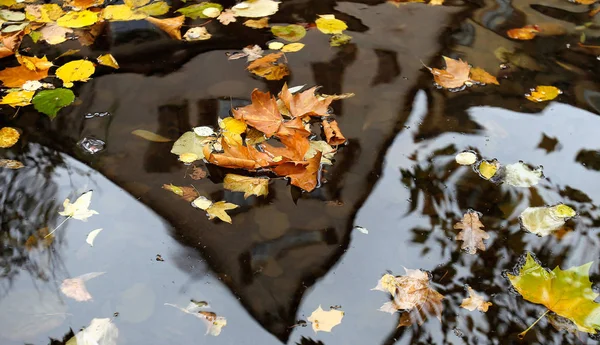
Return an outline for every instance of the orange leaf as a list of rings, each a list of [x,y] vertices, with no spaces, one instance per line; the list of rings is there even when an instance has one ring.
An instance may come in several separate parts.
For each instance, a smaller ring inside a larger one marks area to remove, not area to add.
[[[533,25],[528,25],[526,26],[521,28],[517,28],[511,29],[507,31],[507,34],[510,38],[520,40],[530,40],[532,39],[540,32],[537,26]]]
[[[100,6],[104,4],[104,0],[71,0],[67,2],[69,6],[70,6],[78,10],[84,10],[89,8],[90,7]]]
[[[315,156],[308,160],[308,164],[304,166],[294,162],[285,163],[274,168],[273,171],[280,176],[286,176],[290,178],[291,184],[299,187],[308,192],[314,190],[318,182],[318,175],[322,153],[318,151]]]
[[[434,75],[434,79],[436,83],[445,88],[458,88],[463,86],[469,79],[470,66],[465,62],[461,60],[456,60],[443,56],[444,60],[446,64],[446,69],[442,70],[434,68],[430,68],[430,72]]]
[[[310,136],[311,132],[306,129],[302,120],[299,116],[289,121],[283,122],[279,130],[276,134],[278,137],[287,136],[291,136],[297,134],[306,137]]]
[[[149,17],[145,18],[145,19],[159,28],[168,34],[169,36],[178,40],[181,40],[181,34],[180,30],[186,17],[182,15],[178,17],[169,18],[165,19],[158,19],[153,17]]]
[[[4,34],[0,35],[0,58],[1,58],[13,55],[16,50],[20,44],[23,36],[24,35],[24,31],[14,33],[10,34]]]
[[[334,120],[330,122],[323,120],[322,122],[323,128],[326,138],[328,144],[333,145],[340,145],[345,143],[346,139],[343,135],[338,125],[337,121]]]
[[[283,53],[273,53],[253,61],[252,63],[248,65],[247,69],[251,72],[268,80],[279,80],[288,75],[289,75],[289,70],[286,64],[281,63],[277,64],[276,61],[281,57]]]
[[[269,137],[276,133],[279,129],[283,120],[282,116],[279,112],[275,98],[271,96],[270,92],[265,93],[261,92],[257,89],[254,89],[251,95],[252,104],[238,109],[233,109],[233,114],[236,119],[245,121],[249,125],[264,133]]]
[[[0,79],[5,87],[20,87],[27,81],[36,81],[44,78],[48,76],[48,70],[43,70],[35,71],[31,70],[24,66],[19,66],[17,67],[11,67],[0,71]]]
[[[483,69],[478,67],[475,67],[470,70],[470,77],[473,81],[486,84],[492,84],[499,85],[497,78],[493,76]]]
[[[274,163],[271,157],[267,153],[260,152],[253,147],[241,146],[231,146],[224,140],[220,140],[224,151],[222,154],[214,154],[210,152],[209,145],[204,146],[203,150],[206,158],[209,162],[222,167],[233,168],[240,168],[250,170],[255,170],[262,167],[268,166]]]
[[[328,108],[332,101],[331,98],[320,99],[315,96],[314,92],[317,88],[315,87],[300,93],[291,94],[288,89],[287,84],[284,84],[279,96],[289,110],[293,117],[301,117],[306,115],[313,116],[328,116]]]
[[[296,133],[296,134],[289,136],[283,136],[279,139],[286,147],[276,147],[269,144],[265,143],[260,144],[261,148],[267,153],[271,154],[274,157],[282,157],[292,161],[302,161],[307,151],[309,150],[310,146],[308,139],[300,134]]]

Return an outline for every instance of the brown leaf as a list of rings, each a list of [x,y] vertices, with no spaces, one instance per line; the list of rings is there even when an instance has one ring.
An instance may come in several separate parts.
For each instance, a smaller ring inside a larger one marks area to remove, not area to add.
[[[326,120],[322,121],[323,128],[326,138],[328,144],[333,145],[340,145],[345,143],[346,139],[343,135],[338,125],[337,121],[334,120],[330,122]]]
[[[279,96],[289,110],[293,117],[312,116],[328,116],[328,108],[332,101],[331,97],[323,99],[319,98],[314,94],[316,87],[314,87],[308,90],[291,94],[288,89],[287,84],[284,84]]]
[[[276,136],[280,137],[285,136],[292,136],[297,134],[304,137],[307,137],[311,135],[311,132],[306,129],[304,123],[301,118],[297,117],[289,121],[284,121],[276,134]]]
[[[473,81],[486,84],[492,84],[499,85],[497,78],[493,76],[483,69],[478,67],[475,67],[470,70],[470,79]]]
[[[247,20],[242,24],[250,28],[259,29],[268,27],[268,17],[264,17],[262,18],[257,20],[253,20],[251,19]]]
[[[283,119],[278,109],[276,99],[271,96],[270,92],[263,93],[257,89],[254,89],[251,96],[252,104],[238,109],[233,109],[233,114],[236,119],[245,121],[249,125],[264,133],[269,137],[278,132]]]
[[[153,17],[149,17],[145,18],[145,19],[159,28],[168,34],[169,36],[178,40],[181,40],[181,34],[180,30],[185,20],[185,15],[180,16],[171,18],[162,19],[158,19]]]
[[[468,287],[469,298],[464,298],[460,306],[468,310],[473,311],[476,309],[483,312],[487,312],[490,305],[492,305],[492,302],[485,301],[482,296],[478,295],[471,287]]]
[[[444,296],[432,289],[427,289],[424,294],[423,293],[425,301],[417,307],[403,313],[402,314],[399,321],[398,327],[405,327],[416,323],[419,325],[423,324],[429,316],[434,315],[440,320],[443,308],[442,301]]]
[[[200,167],[193,167],[192,172],[193,173],[189,176],[194,180],[200,180],[206,177],[207,175],[206,171],[205,171]]]
[[[442,70],[434,68],[430,68],[430,72],[434,75],[434,79],[436,83],[445,88],[458,88],[463,86],[469,79],[470,66],[465,62],[461,60],[456,60],[443,56],[444,60],[446,64],[446,69]]]
[[[48,76],[48,70],[43,70],[33,71],[22,65],[20,66],[7,68],[1,71],[0,72],[0,81],[2,81],[4,87],[20,87],[27,81],[37,81],[44,78]]]
[[[454,225],[454,229],[462,229],[461,230],[455,239],[464,241],[460,249],[466,249],[467,253],[471,254],[475,254],[478,249],[483,251],[487,250],[482,240],[489,238],[489,234],[482,229],[484,226],[479,219],[479,213],[470,209],[464,216],[462,220]]]
[[[510,38],[520,40],[530,40],[534,38],[540,31],[536,25],[528,25],[526,26],[521,28],[517,28],[511,29],[507,31],[507,34]]]
[[[19,31],[19,32],[7,34],[0,34],[0,58],[13,55],[19,46],[24,35],[24,31]]]
[[[283,136],[279,138],[284,147],[277,147],[273,146],[266,142],[259,145],[263,151],[269,154],[273,157],[281,157],[286,158],[291,161],[303,161],[306,153],[310,148],[310,144],[307,138],[297,133],[289,136]]]
[[[261,58],[255,60],[248,65],[247,69],[254,74],[263,77],[268,80],[279,80],[288,75],[289,75],[289,70],[286,64],[275,62],[284,54],[280,52],[281,53],[275,53],[269,54]]]
[[[182,186],[176,186],[171,184],[167,185],[168,184],[163,184],[162,188],[166,190],[168,190],[181,197],[186,201],[191,202],[196,199],[199,195],[197,191],[192,187]]]
[[[268,195],[268,190],[269,178],[264,178],[250,177],[241,175],[233,174],[227,174],[224,179],[223,183],[223,187],[226,189],[237,192],[244,192],[244,197],[245,199],[252,195],[260,196],[264,196]]]
[[[318,183],[318,175],[322,153],[318,151],[315,156],[307,161],[307,165],[291,162],[282,164],[274,168],[273,170],[277,175],[289,177],[292,185],[299,187],[308,192],[314,190]]]
[[[23,163],[19,162],[21,161],[5,159],[0,159],[0,168],[16,169],[20,169],[24,167]]]
[[[259,168],[268,166],[274,163],[272,157],[266,153],[260,152],[252,146],[245,146],[239,145],[233,146],[228,144],[225,140],[221,140],[221,144],[224,152],[215,154],[211,152],[208,145],[203,148],[206,159],[211,163],[215,164],[222,167],[233,168],[239,168],[249,170],[255,170]]]

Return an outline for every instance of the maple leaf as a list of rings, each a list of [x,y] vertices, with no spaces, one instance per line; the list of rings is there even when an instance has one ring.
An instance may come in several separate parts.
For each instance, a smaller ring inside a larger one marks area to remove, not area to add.
[[[88,221],[86,220],[93,215],[98,214],[98,212],[94,210],[90,210],[89,207],[91,202],[92,190],[83,194],[73,203],[70,202],[70,199],[65,199],[63,203],[64,210],[58,212],[60,215],[84,221]]]
[[[280,141],[286,146],[282,147],[275,147],[267,143],[263,143],[259,145],[264,152],[269,154],[273,157],[279,157],[286,158],[292,161],[300,161],[304,160],[304,157],[310,147],[310,143],[307,138],[299,133],[294,133],[293,135],[285,136],[280,136]]]
[[[289,75],[289,70],[286,64],[275,62],[284,54],[280,52],[281,53],[275,53],[269,54],[253,61],[246,67],[250,72],[259,76],[263,77],[268,80],[279,80],[288,75]]]
[[[493,304],[484,300],[483,297],[478,294],[470,287],[468,287],[469,298],[464,298],[460,306],[470,311],[474,311],[476,309],[483,312],[487,312],[488,308]]]
[[[234,14],[232,10],[228,9],[224,10],[226,11],[221,12],[217,18],[222,24],[227,25],[233,22],[235,22],[237,21]]]
[[[310,192],[315,189],[318,183],[318,175],[322,153],[318,151],[315,156],[307,160],[308,165],[303,162],[296,162],[284,163],[274,168],[273,171],[278,175],[290,178],[291,184],[301,188],[306,191]]]
[[[278,109],[276,99],[268,92],[264,93],[255,88],[251,95],[252,104],[238,109],[233,109],[233,114],[236,119],[245,121],[249,125],[264,133],[269,137],[276,133],[279,129],[283,120],[283,119]]]
[[[327,332],[331,332],[332,328],[340,324],[344,316],[344,312],[340,310],[332,310],[326,311],[322,309],[321,305],[306,319],[312,323],[313,330],[316,332],[321,331]]]
[[[446,69],[442,70],[434,68],[429,68],[430,72],[433,74],[435,82],[441,86],[448,89],[459,88],[466,84],[465,83],[469,81],[470,67],[468,63],[461,60],[456,60],[443,56],[446,65]]]
[[[580,331],[595,334],[600,327],[600,305],[594,301],[599,295],[592,290],[592,285],[589,279],[589,272],[592,262],[565,270],[557,266],[554,270],[548,271],[537,262],[528,252],[526,261],[517,274],[508,274],[508,278],[515,289],[522,295],[525,300],[538,304],[542,304],[555,313],[572,321]]]
[[[386,274],[379,280],[378,284],[373,290],[385,291],[392,295],[394,301],[385,303],[380,309],[382,311],[392,313],[399,311],[403,312],[397,327],[408,326],[414,323],[422,324],[430,315],[434,315],[441,320],[441,313],[443,308],[442,303],[444,296],[431,288],[429,284],[429,277],[427,273],[419,269],[415,270],[405,268],[406,275],[396,277],[390,274]]]
[[[170,184],[163,184],[162,188],[166,190],[168,190],[181,197],[186,201],[191,202],[196,199],[199,195],[197,191],[192,187],[182,186],[177,186]]]
[[[231,224],[232,222],[231,217],[225,211],[230,210],[240,207],[238,205],[230,203],[223,201],[218,202],[214,203],[209,207],[206,210],[209,219],[211,220],[215,218],[218,218],[223,221]]]
[[[483,230],[481,230],[484,226],[479,219],[479,215],[477,211],[469,210],[464,215],[463,219],[454,225],[454,229],[461,229],[456,238],[458,240],[462,240],[463,242],[461,249],[466,249],[467,253],[471,254],[475,254],[478,249],[484,251],[486,250],[483,240],[489,238],[489,234]]]
[[[479,83],[488,84],[492,84],[499,85],[497,78],[493,76],[483,69],[478,67],[475,67],[470,69],[470,78],[471,80]]]
[[[293,117],[312,116],[328,116],[328,110],[332,100],[331,98],[320,98],[314,95],[316,87],[311,88],[311,89],[293,94],[288,89],[287,84],[284,84],[279,96],[289,110]]]
[[[92,300],[92,296],[88,291],[84,283],[89,280],[99,276],[106,272],[92,272],[74,278],[68,279],[63,280],[60,287],[61,292],[67,296],[81,302],[82,301],[88,301]]]
[[[17,87],[21,87],[25,82],[30,81],[35,81],[40,80],[48,76],[48,69],[44,70],[32,70],[23,65],[15,67],[10,67],[0,71],[0,81],[2,81],[4,87],[10,87],[8,88]]]
[[[269,178],[258,178],[245,176],[234,174],[227,174],[224,179],[223,183],[223,187],[226,189],[237,192],[244,192],[244,198],[247,198],[252,195],[260,196],[264,196],[268,195],[268,190]]]
[[[537,86],[531,93],[526,95],[527,99],[533,102],[540,102],[552,100],[562,93],[561,90],[553,86]]]
[[[341,131],[336,120],[331,121],[323,120],[322,122],[323,128],[326,138],[328,144],[333,145],[340,145],[345,143],[346,139],[341,132]]]
[[[238,145],[232,146],[222,139],[221,144],[224,152],[216,154],[211,152],[209,145],[204,147],[204,155],[209,162],[222,167],[233,168],[240,168],[248,170],[255,170],[261,167],[269,166],[274,162],[271,156],[258,150],[252,146],[244,146]]]

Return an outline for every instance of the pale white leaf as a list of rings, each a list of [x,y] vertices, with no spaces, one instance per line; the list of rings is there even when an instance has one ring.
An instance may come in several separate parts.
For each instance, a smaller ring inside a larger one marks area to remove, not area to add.
[[[505,169],[505,173],[504,182],[512,186],[519,187],[529,187],[537,185],[543,176],[543,168],[540,166],[534,169],[532,169],[520,161],[519,163],[517,163],[506,165]]]
[[[90,202],[91,204],[92,190],[81,195],[74,203],[70,203],[70,199],[66,198],[63,204],[64,210],[59,212],[60,215],[65,216],[84,221],[87,221],[88,217],[99,213],[94,210],[89,210]]]
[[[86,328],[79,332],[72,338],[67,341],[66,345],[117,345],[118,329],[109,318],[94,318]]]
[[[67,296],[81,302],[82,301],[88,301],[92,300],[92,297],[88,291],[85,285],[85,281],[92,279],[101,275],[106,272],[91,272],[77,277],[63,280],[63,281],[60,287],[61,292]]]
[[[312,327],[315,332],[322,331],[326,332],[330,332],[333,327],[340,324],[344,315],[344,312],[340,310],[334,310],[324,311],[320,305],[307,319],[308,321],[312,323]]]
[[[93,243],[96,237],[103,229],[101,228],[93,230],[87,235],[86,242],[91,246],[93,246]]]

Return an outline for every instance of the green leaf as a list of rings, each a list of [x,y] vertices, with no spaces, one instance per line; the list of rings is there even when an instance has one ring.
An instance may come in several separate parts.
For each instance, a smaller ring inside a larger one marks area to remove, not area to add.
[[[271,27],[271,30],[274,35],[280,38],[290,42],[295,42],[300,40],[306,35],[306,31],[304,27],[296,24],[284,26],[275,26]]]
[[[343,34],[335,34],[331,36],[329,42],[330,42],[330,46],[335,47],[344,45],[352,41],[352,36],[345,34],[341,33]]]
[[[203,3],[191,5],[180,9],[176,11],[191,19],[206,18],[210,18],[202,13],[208,8],[216,8],[220,11],[224,10],[223,9],[222,5],[218,4],[219,3],[201,2]]]
[[[33,43],[37,43],[42,36],[41,32],[37,31],[31,31],[29,34],[33,42]]]
[[[75,95],[71,90],[63,88],[60,88],[52,90],[44,90],[36,94],[33,98],[32,102],[36,110],[37,110],[47,115],[52,119],[55,118],[59,110],[71,104],[75,99]]]
[[[507,274],[510,282],[525,299],[533,303],[542,304],[555,313],[572,321],[580,331],[595,334],[600,327],[600,304],[594,301],[598,294],[592,290],[588,272],[593,262],[563,270],[558,267],[550,272],[543,267],[528,253],[525,265],[519,271],[518,275]]]

